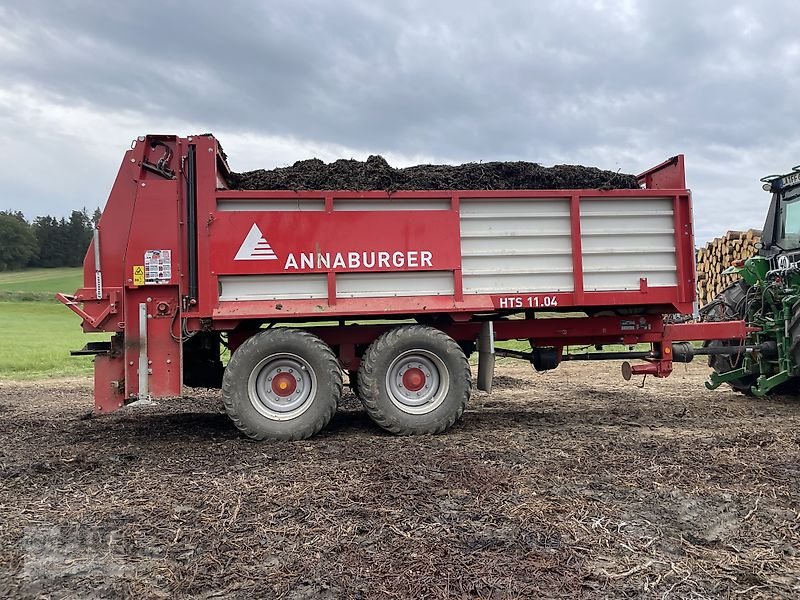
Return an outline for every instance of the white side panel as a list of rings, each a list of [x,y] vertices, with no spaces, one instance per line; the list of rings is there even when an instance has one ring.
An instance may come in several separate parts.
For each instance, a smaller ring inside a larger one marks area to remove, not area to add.
[[[581,232],[585,291],[636,290],[640,289],[640,279],[646,278],[648,286],[652,287],[677,285],[673,206],[671,198],[617,199],[583,198],[581,202]]]
[[[287,199],[271,200],[219,199],[217,205],[217,210],[221,212],[240,211],[251,211],[255,212],[276,211],[325,211],[324,199],[303,199],[291,200]]]
[[[451,206],[450,200],[445,199],[387,199],[383,200],[379,199],[362,200],[356,199],[342,199],[336,198],[333,205],[334,211],[394,211],[449,210]]]
[[[462,199],[460,216],[463,288],[464,293],[485,293],[490,294],[545,291],[573,291],[573,286],[569,199],[564,198],[540,199]]]
[[[220,301],[255,300],[327,299],[327,276],[323,273],[313,273],[311,274],[282,274],[260,275],[231,275],[219,277],[220,295]]]
[[[422,296],[453,295],[454,289],[453,272],[435,271],[379,272],[343,273],[336,275],[337,297],[347,298]]]
[[[463,286],[466,293],[503,294],[507,293],[572,291],[573,287],[572,273],[529,273],[523,274],[498,272],[491,274],[468,275],[463,277]]]
[[[428,271],[426,272],[379,272],[345,273],[336,274],[337,297],[348,298],[418,296],[452,295],[455,291],[452,272]],[[327,299],[327,276],[323,272],[312,274],[290,274],[223,276],[219,277],[220,301],[255,300]]]

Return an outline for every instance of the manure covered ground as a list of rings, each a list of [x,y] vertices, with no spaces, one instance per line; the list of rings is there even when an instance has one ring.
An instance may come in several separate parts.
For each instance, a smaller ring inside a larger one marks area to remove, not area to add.
[[[192,392],[185,398],[87,420],[92,393],[88,379],[0,384],[0,597],[271,598],[784,598],[800,597],[800,401],[787,398],[752,400],[725,390],[706,392],[701,386],[707,370],[699,362],[665,380],[648,380],[644,388],[620,380],[617,364],[567,364],[544,376],[523,365],[501,361],[493,394],[475,393],[465,416],[448,434],[402,439],[385,434],[369,421],[350,393],[330,426],[317,437],[298,443],[253,443],[239,436],[223,413],[217,391]]]
[[[470,163],[459,165],[420,165],[404,168],[392,168],[382,156],[371,156],[365,161],[342,159],[327,164],[318,159],[302,160],[288,167],[231,174],[229,184],[232,189],[255,190],[347,190],[361,191],[380,190],[390,191],[409,190],[472,190],[559,189],[636,189],[640,186],[635,176],[596,168],[577,165],[557,165],[549,168],[529,161]]]

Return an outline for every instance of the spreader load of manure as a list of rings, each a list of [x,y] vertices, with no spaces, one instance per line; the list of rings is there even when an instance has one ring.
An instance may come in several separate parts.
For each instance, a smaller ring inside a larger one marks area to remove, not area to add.
[[[316,158],[299,161],[290,166],[268,170],[262,169],[240,173],[232,173],[229,182],[231,188],[246,190],[351,190],[355,191],[444,190],[465,189],[478,190],[557,189],[638,189],[639,183],[636,176],[597,168],[577,165],[559,165],[548,167],[526,161],[471,163],[456,165],[419,165],[403,168],[393,168],[382,156],[371,156],[365,161],[342,159],[328,163]]]

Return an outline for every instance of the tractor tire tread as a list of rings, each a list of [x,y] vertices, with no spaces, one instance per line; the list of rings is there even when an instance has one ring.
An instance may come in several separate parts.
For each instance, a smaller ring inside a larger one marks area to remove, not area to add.
[[[714,313],[718,310],[737,310],[736,317],[741,318],[744,316],[737,313],[739,305],[746,295],[747,292],[743,281],[737,281],[727,287],[711,302],[717,304],[711,308]],[[749,376],[744,378],[727,382],[731,389],[746,396],[753,396],[751,387],[756,381],[756,376]],[[718,373],[724,373],[730,371],[733,367],[730,361],[730,358],[722,355],[710,355],[708,365]],[[720,318],[710,320],[728,320],[729,314],[722,314]]]

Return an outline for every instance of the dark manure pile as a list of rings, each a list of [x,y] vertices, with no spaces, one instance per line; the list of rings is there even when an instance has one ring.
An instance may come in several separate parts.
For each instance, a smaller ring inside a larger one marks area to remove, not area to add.
[[[551,189],[637,189],[639,185],[636,176],[597,168],[577,165],[559,165],[548,167],[526,161],[506,162],[468,163],[460,165],[420,165],[404,168],[393,168],[380,156],[371,156],[365,161],[341,159],[327,164],[316,158],[297,162],[291,166],[267,170],[263,169],[241,173],[231,173],[229,184],[232,189],[253,190],[338,190],[371,191],[478,189],[485,190]]]

